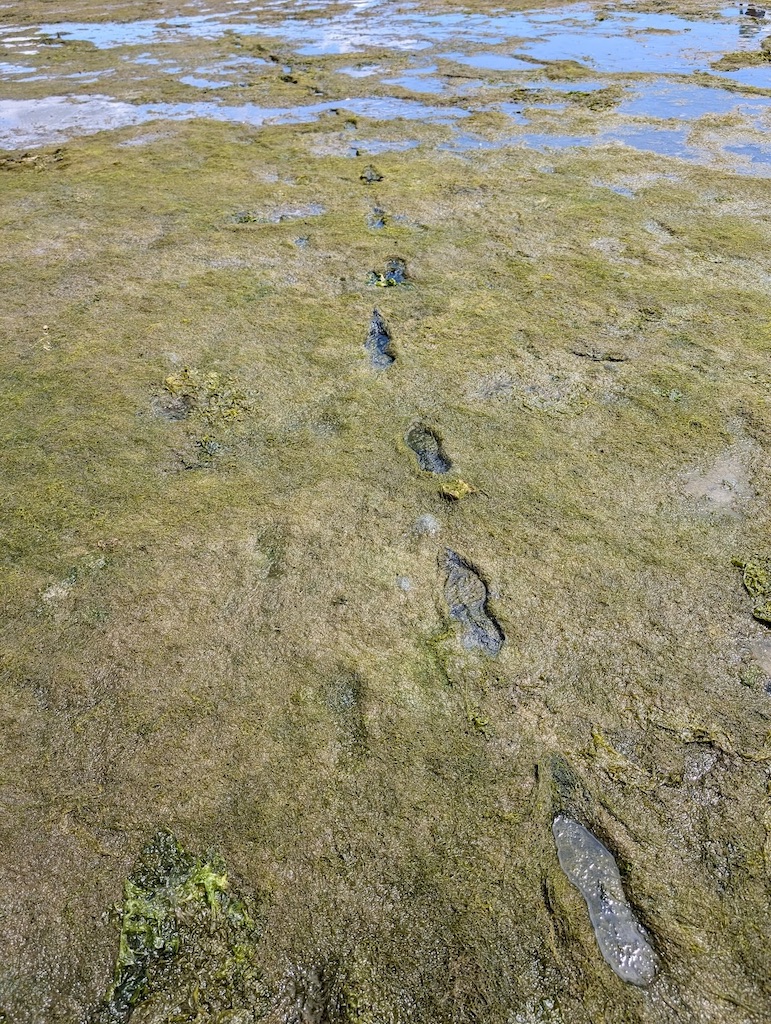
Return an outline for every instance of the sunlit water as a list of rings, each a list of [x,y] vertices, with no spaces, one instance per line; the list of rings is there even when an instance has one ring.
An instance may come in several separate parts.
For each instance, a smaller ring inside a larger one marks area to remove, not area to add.
[[[715,84],[721,76],[733,85],[771,87],[771,65],[715,73],[709,66],[726,51],[755,50],[771,28],[730,8],[716,18],[700,20],[626,9],[601,18],[585,3],[549,10],[488,14],[426,14],[417,9],[392,11],[365,0],[336,10],[333,17],[302,18],[302,4],[271,4],[269,8],[286,14],[276,22],[265,21],[265,6],[234,2],[230,12],[128,22],[50,23],[31,29],[1,28],[0,41],[10,59],[0,65],[0,78],[17,83],[51,80],[52,95],[42,98],[7,98],[0,102],[0,145],[11,149],[62,142],[75,135],[163,120],[209,118],[253,125],[309,121],[336,107],[373,119],[419,119],[458,128],[473,109],[499,110],[511,118],[512,135],[487,140],[465,132],[441,146],[457,151],[520,144],[542,148],[615,143],[676,158],[709,163],[716,159],[716,144],[708,150],[689,139],[688,126],[703,117],[735,115],[740,123],[717,151],[718,161],[757,175],[771,166],[771,148],[762,136],[771,126],[771,96],[743,94]],[[424,94],[425,99],[358,95],[280,108],[227,100],[228,87],[239,84],[246,70],[269,63],[253,55],[191,67],[154,54],[153,46],[181,43],[222,38],[227,32],[279,40],[300,56],[366,55],[370,47],[409,59],[414,68],[388,75],[386,65],[362,63],[337,70],[354,82],[376,81],[380,89]],[[132,103],[100,89],[98,95],[70,95],[68,81],[104,82],[108,72],[61,75],[33,59],[43,50],[72,40],[89,43],[100,50],[118,50],[115,68],[133,64],[157,68],[190,88],[209,92],[202,102]],[[524,131],[537,110],[559,112],[560,106],[534,95],[527,117],[519,104],[488,102],[486,92],[502,85],[586,93],[621,83],[627,92],[615,111],[626,122],[575,135],[552,122]],[[574,61],[587,69],[586,81],[560,81],[542,77],[553,61]],[[709,71],[712,83],[690,83],[683,76]],[[452,76],[452,67],[480,71],[480,78]],[[456,97],[458,104],[437,106],[429,101],[431,96]],[[647,81],[629,81],[628,74],[659,75]]]

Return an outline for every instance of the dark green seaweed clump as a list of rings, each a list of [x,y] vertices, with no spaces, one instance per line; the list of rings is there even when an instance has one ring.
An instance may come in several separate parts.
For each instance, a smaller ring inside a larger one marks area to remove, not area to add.
[[[230,893],[225,865],[212,855],[202,860],[185,851],[169,831],[159,831],[144,848],[124,886],[123,905],[118,908],[121,930],[113,983],[93,1020],[94,1024],[124,1024],[142,1007],[142,1020],[152,1024],[170,1024],[179,1020],[208,1019],[226,1011],[240,1011],[239,1020],[252,1021],[265,1012],[265,993],[256,964],[257,928],[244,903]]]

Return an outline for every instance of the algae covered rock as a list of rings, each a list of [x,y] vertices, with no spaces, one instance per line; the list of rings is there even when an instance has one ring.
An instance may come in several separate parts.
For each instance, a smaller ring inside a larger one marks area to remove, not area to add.
[[[224,864],[215,857],[199,858],[184,850],[170,831],[159,831],[144,848],[124,886],[123,903],[117,908],[121,927],[113,984],[92,1020],[94,1024],[116,1024],[139,1019],[145,1024],[169,1024],[181,1020],[232,1019],[226,1012],[237,1012],[240,1024],[254,1021],[264,1015],[266,1000],[256,959],[257,927],[244,902],[231,894]]]
[[[441,496],[449,501],[459,501],[473,494],[477,493],[477,488],[458,477],[442,484],[440,490]]]
[[[617,865],[612,854],[591,832],[578,822],[564,815],[557,815],[552,826],[560,865],[570,882],[580,891],[586,902],[592,924],[602,956],[621,979],[639,986],[647,986],[655,979],[658,968],[656,956],[626,899]]]
[[[771,559],[754,558],[749,560],[734,559],[733,564],[742,569],[743,573],[743,581],[745,588],[754,600],[753,615],[757,620],[771,627]]]
[[[468,650],[478,649],[493,657],[499,653],[504,641],[503,631],[486,608],[488,593],[487,586],[475,568],[454,551],[448,548],[439,560],[446,571],[445,596],[451,617],[461,624],[461,643]]]

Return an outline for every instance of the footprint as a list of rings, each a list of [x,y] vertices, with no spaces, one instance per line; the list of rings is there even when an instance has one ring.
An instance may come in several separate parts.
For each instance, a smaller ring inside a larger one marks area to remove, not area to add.
[[[384,210],[377,206],[374,206],[369,214],[367,218],[367,224],[368,228],[375,230],[386,228],[386,215]]]
[[[740,456],[725,452],[706,470],[695,469],[684,475],[685,491],[689,496],[699,499],[708,509],[730,509],[737,501],[751,493],[747,471]]]
[[[325,1022],[348,1020],[337,964],[323,963],[293,965],[281,985],[280,1006],[282,1024],[325,1024]]]
[[[440,558],[440,565],[448,572],[444,590],[451,617],[462,625],[461,642],[467,650],[478,649],[492,657],[498,654],[506,638],[499,625],[486,609],[488,593],[487,586],[474,567],[455,552],[448,548]]]
[[[626,898],[619,870],[612,853],[582,824],[564,815],[557,815],[552,826],[560,866],[571,883],[580,891],[586,902],[590,918],[600,950],[604,959],[622,980],[643,987],[650,985],[655,978],[658,970],[657,957]]]
[[[175,395],[167,392],[163,392],[152,400],[151,405],[153,413],[160,418],[173,422],[185,420],[190,416],[194,406],[194,402],[190,395]]]
[[[344,673],[332,684],[327,693],[326,702],[335,719],[339,731],[341,745],[350,755],[363,756],[367,754],[368,733],[364,711],[365,695],[365,683],[356,673]]]
[[[405,260],[400,257],[390,257],[385,262],[385,267],[383,273],[373,270],[368,274],[368,283],[380,287],[390,287],[408,284],[407,277],[407,268]]]
[[[378,172],[372,165],[368,165],[364,170],[360,176],[360,180],[366,184],[370,185],[383,180],[383,175]]]
[[[443,474],[448,472],[453,464],[443,451],[440,437],[422,423],[415,423],[407,432],[405,436],[405,442],[414,453],[422,470],[437,474]]]
[[[378,370],[387,368],[396,360],[391,350],[391,335],[385,320],[378,310],[374,309],[365,343],[365,347],[369,353],[373,367]]]

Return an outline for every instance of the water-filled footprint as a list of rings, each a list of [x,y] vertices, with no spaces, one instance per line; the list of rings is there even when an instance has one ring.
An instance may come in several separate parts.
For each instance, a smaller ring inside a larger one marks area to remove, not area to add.
[[[488,593],[487,586],[473,566],[448,547],[440,558],[440,565],[448,572],[444,590],[451,617],[461,624],[461,643],[467,650],[478,649],[492,657],[498,654],[504,642],[505,637],[499,625],[486,609]]]

